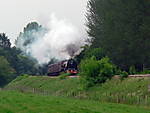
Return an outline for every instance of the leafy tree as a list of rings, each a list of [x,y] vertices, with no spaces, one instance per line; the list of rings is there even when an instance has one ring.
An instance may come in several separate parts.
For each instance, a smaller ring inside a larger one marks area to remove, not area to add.
[[[97,80],[98,83],[102,83],[106,81],[107,79],[111,79],[112,77],[115,73],[115,67],[116,69],[115,65],[113,65],[110,61],[108,57],[105,57],[100,60],[99,61],[99,72]]]
[[[84,59],[91,58],[93,56],[95,56],[96,59],[99,60],[106,56],[106,55],[105,51],[101,48],[92,48],[89,46],[85,46],[83,51],[78,55],[74,58],[78,61],[78,63],[82,62],[80,61]]]
[[[0,56],[0,86],[2,86],[11,81],[14,77],[15,71],[10,65],[6,58],[5,58],[2,56]]]
[[[89,48],[89,51],[88,49],[84,56],[84,58],[89,58],[93,56],[95,56],[96,59],[99,60],[106,56],[104,50],[101,48]]]
[[[144,0],[94,0],[90,0],[88,3],[87,23],[88,31],[89,36],[93,37],[92,42],[92,47],[95,48],[103,48],[105,52],[106,51],[108,56],[112,59],[112,61],[120,67],[125,70],[129,70],[130,66],[134,65],[139,71],[143,69],[144,66],[150,66],[150,51],[149,53],[150,47],[150,17],[149,13],[150,7],[150,1]]]
[[[33,59],[30,58],[26,56],[21,55],[17,55],[18,60],[17,65],[17,71],[19,75],[23,74],[36,75],[38,72],[36,65],[37,62]]]
[[[81,80],[83,83],[86,89],[87,88],[93,86],[96,84],[100,83],[104,83],[106,80],[111,78],[115,73],[115,68],[116,68],[109,60],[109,58],[105,57],[100,60],[96,60],[96,58],[94,57],[92,57],[81,61],[80,68],[81,76]]]
[[[95,57],[91,57],[93,58],[86,59],[81,61],[80,68],[80,72],[82,76],[81,77],[81,82],[82,80],[84,87],[85,85],[85,88],[91,87],[91,86],[95,85],[95,81],[99,73],[99,64],[96,59]]]
[[[35,66],[36,62],[35,60],[30,58],[26,56],[23,56],[21,51],[15,47],[11,47],[13,48],[6,48],[8,49],[4,48],[0,48],[0,56],[4,56],[7,60],[12,68],[16,71],[16,75],[25,74],[36,74],[37,72],[37,68]]]

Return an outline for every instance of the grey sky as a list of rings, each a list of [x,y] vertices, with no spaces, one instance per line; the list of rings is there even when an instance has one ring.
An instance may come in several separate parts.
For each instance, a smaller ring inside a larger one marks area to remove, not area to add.
[[[32,21],[38,21],[44,24],[44,21],[49,17],[51,13],[55,13],[58,18],[62,19],[64,18],[69,20],[72,24],[76,26],[80,29],[83,30],[85,17],[84,17],[86,6],[86,4],[87,0],[0,0],[0,32],[6,32],[9,37],[9,38],[14,39],[18,36],[19,32],[22,31],[24,26],[28,23]]]

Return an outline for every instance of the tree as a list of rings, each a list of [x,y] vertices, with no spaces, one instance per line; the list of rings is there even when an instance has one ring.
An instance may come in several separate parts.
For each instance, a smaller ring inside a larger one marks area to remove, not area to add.
[[[149,65],[150,67],[150,52],[149,54],[150,46],[150,16],[149,12],[150,8],[150,1],[144,0],[94,0],[90,0],[88,3],[87,23],[88,31],[89,36],[93,37],[92,44],[92,48],[103,48],[105,52],[106,51],[108,56],[112,59],[112,61],[120,67],[125,70],[128,70],[130,66],[134,65],[138,70],[142,70],[143,69],[143,65],[147,66]]]
[[[17,69],[16,69],[18,73],[18,75],[24,74],[35,75],[39,72],[38,71],[36,65],[37,62],[33,59],[29,58],[31,57],[24,56],[20,54],[17,55],[18,60],[17,64],[15,65],[17,65]]]
[[[81,53],[79,55],[75,56],[76,61],[79,63],[82,62],[80,61],[84,59],[91,58],[93,56],[95,56],[96,59],[99,60],[106,56],[106,55],[105,51],[101,48],[92,48],[88,45],[85,45],[83,49],[83,51],[81,51]]]
[[[83,84],[85,87],[86,88],[93,86],[96,84],[104,83],[107,79],[111,79],[111,78],[115,73],[115,71],[116,67],[110,62],[109,58],[105,57],[100,60],[96,60],[96,58],[94,57],[90,57],[92,58],[88,58],[81,61],[80,68],[81,76],[81,80],[83,83]]]
[[[19,76],[21,74],[35,74],[37,73],[37,69],[35,65],[36,65],[37,62],[33,59],[30,58],[30,57],[22,55],[22,51],[21,51],[15,47],[13,47],[8,49],[0,48],[0,56],[4,56],[7,60],[12,68],[16,71],[16,75]]]
[[[32,22],[28,24],[27,25],[24,29],[23,32],[20,32],[19,37],[18,35],[16,42],[15,40],[16,47],[22,50],[25,54],[30,55],[27,50],[33,42],[37,40],[37,38],[39,38],[43,36],[44,36],[45,32],[46,34],[46,29],[44,28],[36,22]]]
[[[9,82],[14,78],[15,70],[11,67],[10,66],[9,61],[8,63],[7,59],[2,56],[0,56],[0,86],[2,86]]]
[[[0,47],[5,48],[10,48],[11,46],[10,40],[8,38],[5,33],[0,33]]]

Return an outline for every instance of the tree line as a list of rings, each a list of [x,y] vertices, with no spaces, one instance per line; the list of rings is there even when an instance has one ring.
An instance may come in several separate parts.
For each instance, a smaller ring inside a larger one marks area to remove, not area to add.
[[[150,16],[150,1],[146,0],[89,0],[87,6],[86,20],[87,32],[90,38],[92,39],[88,42],[92,44],[90,46],[86,45],[80,55],[75,58],[80,62],[80,71],[82,76],[82,80],[87,88],[88,87],[92,86],[98,83],[102,83],[109,79],[114,75],[121,75],[121,79],[128,76],[128,74],[150,73]]]
[[[86,25],[88,29],[87,30],[88,35],[92,38],[91,42],[91,46],[87,48],[86,52],[81,54],[89,54],[93,48],[94,52],[96,48],[102,48],[100,49],[99,49],[99,53],[97,52],[95,53],[100,55],[102,51],[106,53],[104,54],[109,57],[113,63],[123,70],[128,71],[129,71],[130,67],[134,67],[138,71],[142,71],[145,69],[150,68],[150,14],[150,1],[144,0],[91,0],[88,2],[87,9],[87,13],[86,15],[87,21]],[[87,56],[85,55],[80,55],[83,56]]]
[[[44,29],[43,27],[36,22],[32,22],[28,24],[27,25],[24,29],[22,33],[21,31],[15,42],[15,46],[12,47],[9,39],[6,35],[5,33],[0,33],[0,86],[3,86],[8,83],[15,78],[20,75],[26,74],[33,75],[43,75],[47,73],[47,68],[49,63],[53,63],[53,61],[51,61],[47,64],[45,64],[42,66],[38,65],[38,61],[31,56],[30,53],[28,53],[26,49],[29,44],[33,42],[37,38],[36,35],[32,35],[34,34],[38,32],[39,32],[40,29]]]

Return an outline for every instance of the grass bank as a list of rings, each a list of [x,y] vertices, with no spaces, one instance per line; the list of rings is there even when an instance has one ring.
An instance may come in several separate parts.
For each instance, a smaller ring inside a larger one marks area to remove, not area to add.
[[[119,79],[114,78],[101,85],[98,85],[87,90],[83,90],[81,87],[80,83],[79,78],[68,78],[64,79],[45,77],[41,77],[43,76],[38,77],[32,76],[28,76],[30,77],[20,77],[15,80],[6,86],[6,89],[14,90],[18,90],[24,92],[30,92],[38,94],[46,95],[61,96],[66,97],[70,97],[84,99],[95,100],[103,102],[123,103],[128,104],[132,104],[141,105],[150,106],[150,93],[148,88],[150,84],[150,78],[128,78],[122,81]]]
[[[50,96],[42,96],[24,93],[13,91],[0,91],[0,113],[42,113],[150,113],[148,108],[137,107],[128,105],[119,104],[115,104],[101,103],[97,101],[83,100],[82,101],[77,99],[66,98]]]

